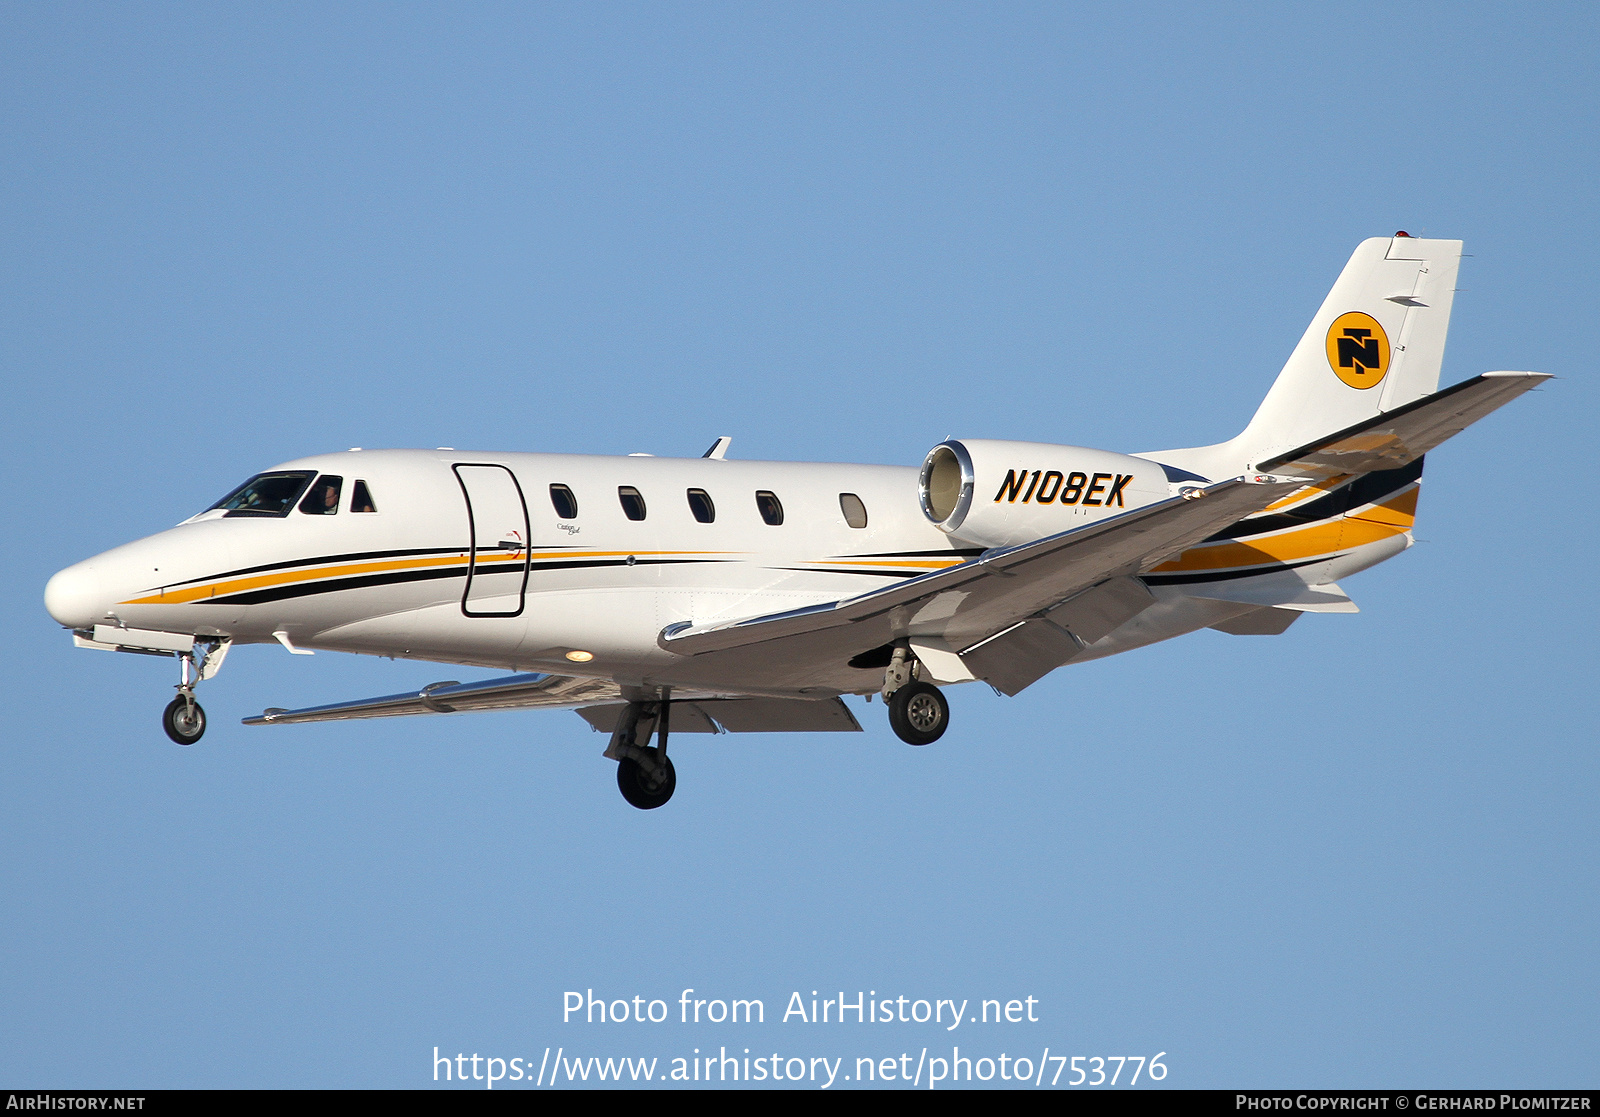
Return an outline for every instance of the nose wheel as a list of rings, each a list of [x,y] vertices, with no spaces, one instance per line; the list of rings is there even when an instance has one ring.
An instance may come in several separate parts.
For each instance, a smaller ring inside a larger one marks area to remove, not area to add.
[[[171,740],[180,745],[190,745],[196,742],[203,736],[206,726],[206,716],[200,704],[190,695],[179,694],[165,709],[162,720],[164,730]]]

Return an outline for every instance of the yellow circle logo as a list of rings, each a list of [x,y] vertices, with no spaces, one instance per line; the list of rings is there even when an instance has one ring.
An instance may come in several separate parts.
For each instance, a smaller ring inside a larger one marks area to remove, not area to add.
[[[1328,332],[1326,342],[1327,357],[1332,371],[1348,386],[1358,389],[1372,388],[1382,381],[1390,365],[1391,351],[1388,339],[1381,325],[1371,316],[1361,312],[1348,312],[1335,319]]]

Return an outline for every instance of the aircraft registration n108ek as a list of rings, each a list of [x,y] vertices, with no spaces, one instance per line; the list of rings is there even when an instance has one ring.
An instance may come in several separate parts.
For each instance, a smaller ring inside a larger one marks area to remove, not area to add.
[[[1014,696],[1051,671],[1208,627],[1235,634],[1279,634],[1304,613],[1356,611],[1338,581],[1408,548],[1425,452],[1548,377],[1534,372],[1490,372],[1437,391],[1462,243],[1400,234],[1360,244],[1246,428],[1224,444],[1133,454],[1060,445],[956,438],[933,447],[919,468],[728,460],[723,437],[700,459],[410,450],[350,451],[294,460],[254,476],[184,524],[63,569],[48,582],[44,603],[80,647],[176,656],[181,677],[163,725],[180,745],[199,740],[207,724],[194,687],[216,673],[233,643],[278,643],[291,652],[326,650],[437,661],[518,672],[480,682],[437,682],[420,691],[303,709],[269,709],[247,726],[522,707],[571,707],[609,737],[622,795],[637,808],[659,807],[674,791],[668,732],[860,731],[841,695],[883,694],[895,733],[915,746],[939,739],[949,718],[940,686],[978,679]]]

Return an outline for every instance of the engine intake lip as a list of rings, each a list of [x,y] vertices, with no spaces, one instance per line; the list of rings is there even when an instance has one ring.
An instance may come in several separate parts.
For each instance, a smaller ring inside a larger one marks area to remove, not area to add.
[[[958,530],[966,518],[971,505],[975,483],[975,472],[970,454],[959,441],[946,441],[934,447],[925,458],[919,477],[919,500],[923,513],[935,526],[948,533]]]

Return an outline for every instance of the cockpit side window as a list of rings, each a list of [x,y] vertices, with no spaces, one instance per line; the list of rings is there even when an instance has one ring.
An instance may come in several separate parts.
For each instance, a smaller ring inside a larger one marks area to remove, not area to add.
[[[355,513],[376,513],[375,505],[369,491],[367,484],[364,480],[358,479],[354,481],[350,512]]]
[[[310,488],[299,505],[300,513],[310,515],[336,515],[339,510],[339,501],[342,485],[342,477],[324,474],[320,476]]]
[[[313,471],[286,471],[255,475],[213,505],[210,510],[224,510],[226,517],[282,517],[287,515],[315,475]]]

